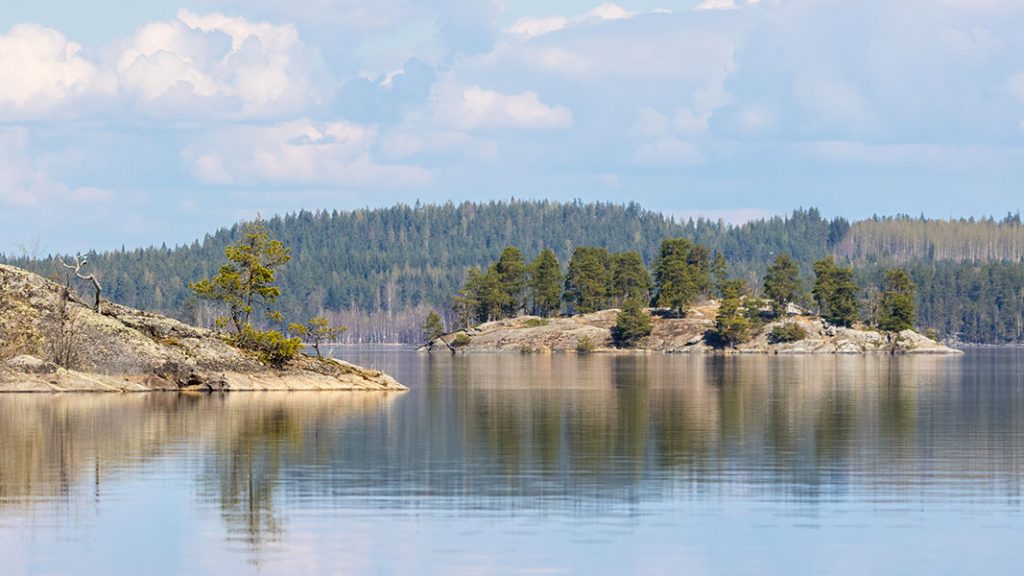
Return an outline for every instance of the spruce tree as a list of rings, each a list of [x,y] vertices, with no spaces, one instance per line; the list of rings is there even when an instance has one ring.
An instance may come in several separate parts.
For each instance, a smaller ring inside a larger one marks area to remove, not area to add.
[[[879,313],[879,328],[887,331],[898,332],[913,328],[916,321],[916,309],[915,305],[916,287],[904,269],[896,268],[886,271],[884,279],[884,283]]]

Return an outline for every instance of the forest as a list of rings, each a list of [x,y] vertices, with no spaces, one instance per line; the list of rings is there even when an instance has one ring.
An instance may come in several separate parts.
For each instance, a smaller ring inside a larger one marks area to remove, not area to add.
[[[731,275],[757,287],[771,262],[785,252],[797,262],[806,293],[811,289],[813,263],[833,253],[838,261],[852,264],[859,286],[878,286],[887,267],[895,261],[905,268],[917,287],[918,328],[937,330],[944,338],[965,343],[991,344],[1024,342],[1024,264],[1020,256],[1024,229],[1017,215],[1000,220],[928,220],[903,216],[850,222],[842,218],[826,218],[814,207],[739,225],[704,219],[679,220],[629,204],[510,200],[497,202],[400,205],[386,208],[345,211],[306,211],[270,218],[265,223],[271,235],[291,249],[292,258],[277,277],[283,294],[277,303],[286,319],[308,318],[319,313],[348,328],[341,337],[350,342],[418,342],[423,318],[431,309],[441,313],[447,325],[456,321],[450,301],[463,285],[470,267],[485,268],[499,258],[506,246],[516,246],[530,262],[550,247],[566,275],[568,262],[578,246],[598,247],[613,253],[636,252],[648,267],[653,266],[665,238],[685,238],[725,257]],[[212,275],[223,261],[224,249],[242,235],[242,224],[219,230],[186,246],[125,249],[88,255],[91,267],[103,284],[105,296],[120,303],[166,314],[201,325],[209,325],[217,313],[206,302],[196,299],[188,284]],[[53,257],[28,258],[8,253],[0,261],[61,278],[63,273]],[[869,289],[859,295],[865,306],[873,299]]]

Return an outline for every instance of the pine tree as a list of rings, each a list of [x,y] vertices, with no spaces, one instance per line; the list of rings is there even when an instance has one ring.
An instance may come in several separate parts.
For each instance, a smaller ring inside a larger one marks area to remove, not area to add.
[[[886,331],[898,332],[913,328],[916,321],[916,308],[915,304],[916,286],[903,268],[896,268],[886,271],[884,279],[884,283],[879,310],[879,328]]]
[[[728,277],[728,265],[722,253],[718,251],[715,251],[710,270],[713,277],[715,294],[719,297],[722,297],[724,285]]]
[[[616,318],[616,323],[611,331],[613,340],[618,347],[628,347],[634,345],[641,339],[649,335],[652,331],[652,325],[650,317],[643,308],[642,302],[638,299],[631,299],[626,302]]]
[[[624,252],[613,255],[613,261],[612,288],[611,295],[618,303],[624,303],[633,300],[639,300],[646,303],[650,300],[650,294],[652,285],[650,275],[640,254],[636,252]]]
[[[694,244],[685,238],[663,239],[655,270],[657,296],[656,301],[657,306],[669,309],[677,313],[684,313],[697,295],[699,282],[695,277],[694,271],[688,260]]]
[[[605,248],[585,247],[577,247],[570,260],[568,273],[565,282],[565,299],[576,313],[587,313],[600,310],[607,306],[608,290],[611,283],[610,256]]]
[[[814,263],[814,269],[816,277],[813,294],[821,315],[826,321],[837,326],[850,327],[857,321],[859,316],[857,298],[860,289],[853,280],[853,270],[849,267],[836,266],[834,258],[830,256]]]
[[[320,345],[325,342],[329,342],[334,340],[338,337],[339,333],[346,330],[345,326],[335,327],[325,316],[316,316],[304,324],[293,323],[288,327],[291,333],[312,345],[318,357],[322,357]]]
[[[776,316],[784,314],[788,304],[797,300],[800,294],[801,286],[799,275],[799,265],[787,254],[780,254],[769,267],[767,274],[764,279],[764,296],[771,301],[773,311]]]
[[[290,260],[290,250],[279,241],[272,239],[266,226],[261,219],[257,220],[246,225],[242,239],[226,248],[225,254],[230,263],[222,265],[216,275],[192,284],[192,288],[198,297],[224,303],[228,308],[229,316],[220,320],[219,325],[231,324],[239,335],[246,326],[250,326],[251,315],[256,305],[260,304],[267,308],[268,316],[271,320],[280,321],[280,314],[268,308],[281,294],[281,290],[274,284],[276,271]]]
[[[452,311],[455,317],[457,328],[464,329],[469,327],[476,321],[480,304],[478,297],[483,280],[483,274],[478,267],[470,267],[466,272],[463,286],[452,300]]]
[[[548,317],[558,312],[561,304],[562,284],[562,275],[557,257],[551,249],[545,248],[529,266],[529,285],[534,314],[544,317]]]
[[[501,313],[503,317],[514,317],[525,308],[525,302],[527,279],[527,266],[518,248],[510,246],[505,248],[495,266],[495,271],[503,293]]]
[[[434,341],[444,334],[444,330],[441,317],[436,311],[431,310],[427,315],[421,328],[421,330],[425,342],[429,343]]]
[[[751,323],[744,312],[743,305],[743,297],[747,291],[746,284],[744,280],[728,280],[723,287],[723,296],[719,310],[715,320],[715,327],[710,333],[712,343],[720,347],[734,347],[738,344],[747,341],[750,337]]]

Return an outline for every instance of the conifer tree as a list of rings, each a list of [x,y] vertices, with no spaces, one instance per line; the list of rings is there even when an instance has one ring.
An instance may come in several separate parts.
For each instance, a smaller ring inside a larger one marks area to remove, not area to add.
[[[693,243],[683,237],[662,240],[659,256],[655,266],[656,289],[657,293],[656,302],[657,306],[669,309],[677,313],[684,313],[696,297],[701,288],[710,285],[710,275],[706,249],[695,251]],[[691,256],[691,252],[696,252],[696,257]]]
[[[527,266],[518,248],[510,246],[505,248],[496,264],[495,269],[502,293],[501,313],[503,317],[514,317],[525,308],[525,302],[527,279]]]
[[[427,315],[422,326],[421,330],[425,342],[429,343],[434,341],[445,333],[441,317],[436,311],[431,310]]]
[[[747,291],[746,282],[742,280],[728,280],[723,286],[723,295],[720,307],[715,320],[715,326],[710,335],[713,343],[721,347],[734,347],[738,344],[747,341],[750,337],[751,323],[743,309],[743,297]]]
[[[821,315],[827,322],[838,326],[851,327],[859,318],[857,298],[859,289],[853,279],[853,270],[849,267],[841,267],[836,265],[833,257],[829,256],[814,263],[814,269],[816,277],[813,294]]]
[[[769,267],[763,283],[764,296],[771,301],[773,311],[776,316],[784,314],[788,304],[797,300],[800,294],[801,284],[799,276],[799,265],[786,253],[779,255]]]
[[[258,219],[246,225],[242,238],[225,249],[225,254],[229,262],[221,266],[217,275],[190,285],[198,297],[221,302],[227,306],[229,315],[218,323],[224,325],[230,322],[237,334],[242,333],[244,328],[250,325],[251,315],[256,305],[265,306],[270,320],[281,321],[280,314],[268,307],[281,295],[281,290],[274,284],[276,271],[290,260],[290,250],[280,242],[271,238],[268,230],[262,220]]]
[[[569,264],[569,268],[565,282],[565,298],[575,313],[588,313],[603,309],[607,304],[609,287],[611,283],[610,256],[607,249],[592,247],[578,247],[574,252]]]
[[[916,321],[916,309],[915,305],[916,287],[904,269],[896,268],[886,271],[884,279],[884,283],[879,312],[879,328],[887,331],[898,332],[913,328]]]
[[[650,300],[650,294],[652,285],[650,275],[639,253],[633,251],[614,254],[613,259],[612,287],[611,294],[613,299],[618,303],[627,303],[632,300],[639,300],[645,303]]]
[[[643,303],[638,299],[634,298],[627,301],[617,316],[616,323],[611,331],[613,340],[618,347],[628,347],[633,345],[641,339],[651,334],[652,330],[651,318],[643,308]]]
[[[728,276],[728,265],[722,253],[716,250],[710,268],[714,283],[715,296],[722,297],[724,285]]]
[[[551,249],[545,248],[529,266],[529,285],[534,314],[544,317],[548,317],[558,312],[561,304],[562,284],[563,279],[557,257]]]

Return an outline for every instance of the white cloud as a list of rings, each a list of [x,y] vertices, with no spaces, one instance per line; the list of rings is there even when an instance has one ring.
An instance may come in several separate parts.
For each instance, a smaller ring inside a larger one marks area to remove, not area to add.
[[[0,116],[29,117],[51,111],[73,98],[96,92],[111,93],[115,86],[112,78],[101,73],[95,66],[81,55],[81,46],[69,40],[58,31],[31,24],[22,24],[14,27],[5,35],[0,35]]]
[[[569,128],[573,122],[573,114],[568,108],[543,104],[535,92],[529,91],[516,94],[506,94],[473,86],[466,87],[443,84],[436,89],[434,97],[435,117],[440,124],[461,130],[506,129],[539,130]]]
[[[226,112],[233,117],[254,117],[273,116],[296,111],[317,98],[306,65],[303,44],[294,26],[253,23],[241,18],[232,18],[218,14],[202,16],[182,10],[174,21],[147,24],[121,43],[115,66],[125,92],[133,97],[142,109],[153,111],[171,111],[184,115],[201,115],[204,106],[214,113]]]
[[[697,11],[720,10],[733,10],[738,8],[741,6],[734,0],[704,0],[693,9]],[[759,0],[747,0],[742,4],[751,5],[759,4]]]
[[[430,174],[419,166],[379,163],[372,157],[378,137],[376,128],[341,122],[315,123],[309,120],[299,120],[270,126],[243,126],[224,129],[215,132],[186,151],[185,160],[190,163],[193,175],[202,182],[217,184],[244,185],[263,185],[267,184],[398,187],[423,185],[430,180]]]
[[[523,18],[517,21],[505,30],[505,34],[522,39],[529,39],[556,32],[573,26],[588,23],[628,19],[634,17],[636,13],[628,11],[618,5],[610,3],[605,3],[583,14],[573,17],[555,16],[536,18]]]

